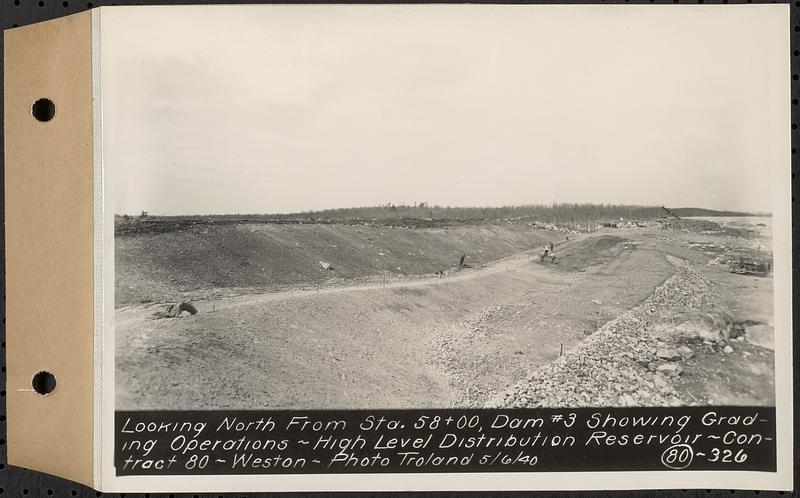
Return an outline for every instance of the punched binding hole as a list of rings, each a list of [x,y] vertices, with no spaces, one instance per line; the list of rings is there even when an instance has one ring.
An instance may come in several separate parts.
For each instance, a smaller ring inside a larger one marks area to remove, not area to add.
[[[46,98],[42,98],[33,103],[32,110],[32,114],[34,118],[42,122],[46,122],[51,120],[55,114],[55,107],[54,103],[50,100]]]
[[[54,375],[46,371],[41,371],[34,375],[32,382],[32,386],[35,391],[41,395],[46,395],[54,391],[56,387],[56,380]]]

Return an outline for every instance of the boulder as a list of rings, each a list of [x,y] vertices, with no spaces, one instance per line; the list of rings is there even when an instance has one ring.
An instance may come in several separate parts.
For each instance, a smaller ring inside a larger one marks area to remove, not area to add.
[[[176,303],[177,315],[180,315],[183,311],[187,312],[191,315],[197,315],[198,311],[191,303],[183,302]]]
[[[680,352],[675,349],[661,349],[657,350],[656,355],[659,359],[663,359],[669,361],[677,361],[682,359],[683,357]]]
[[[331,264],[327,262],[323,261],[319,261],[319,263],[320,267],[324,270],[333,270],[333,268]]]
[[[681,346],[676,349],[676,350],[681,356],[684,360],[688,360],[692,358],[694,355],[694,353],[692,349],[686,346]]]
[[[662,340],[673,341],[677,340],[704,341],[715,343],[729,339],[733,324],[733,318],[729,313],[718,310],[704,312],[698,309],[684,306],[678,306],[652,314],[648,319],[647,332],[651,335]]]
[[[657,371],[662,374],[668,377],[677,377],[682,374],[683,370],[681,366],[675,363],[665,363],[657,367]]]
[[[661,395],[667,394],[672,391],[670,384],[666,381],[662,375],[656,375],[653,377],[653,381],[654,385],[658,391]]]

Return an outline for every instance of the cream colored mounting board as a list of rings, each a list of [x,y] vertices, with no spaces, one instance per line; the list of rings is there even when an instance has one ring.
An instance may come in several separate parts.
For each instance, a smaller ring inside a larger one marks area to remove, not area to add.
[[[100,17],[106,14],[122,27],[131,9],[146,9],[154,16],[179,9],[217,9],[215,13],[244,9],[270,9],[269,14],[295,19],[336,10],[336,15],[354,22],[383,22],[379,9],[396,9],[421,19],[437,8],[437,14],[472,15],[469,22],[477,22],[483,14],[515,16],[519,9],[556,12],[566,20],[573,16],[595,19],[643,10],[666,13],[689,8],[694,16],[735,15],[759,11],[775,25],[773,43],[788,53],[788,6],[464,6],[270,6],[143,7],[103,8],[4,32],[4,62],[6,293],[8,463],[73,480],[106,491],[175,491],[363,490],[624,489],[671,487],[791,489],[791,476],[791,348],[776,350],[776,388],[779,417],[778,472],[773,475],[723,472],[514,473],[338,475],[289,475],[116,477],[113,472],[114,346],[109,288],[113,289],[112,261],[113,217],[102,181],[115,172],[103,170],[103,135],[100,60],[110,60],[114,54],[101,55]],[[777,330],[791,331],[789,231],[789,59],[783,64],[763,64],[776,74],[773,94],[788,102],[785,109],[776,107],[770,124],[780,150],[765,153],[783,174],[774,176],[775,219],[784,239],[775,238],[775,258],[787,271],[775,275],[775,295],[785,305],[775,317]],[[40,370],[54,373],[58,385],[54,392],[43,396],[33,389],[31,380]],[[45,123],[33,117],[30,106],[41,97],[55,102],[55,116]],[[780,340],[791,346],[790,336]]]
[[[90,486],[94,485],[93,474],[94,395],[93,230],[93,156],[91,11],[4,32],[4,62],[6,289],[8,463],[64,477]],[[32,389],[32,377],[41,370],[55,373],[58,389],[43,397]],[[44,123],[32,117],[31,104],[43,96],[56,103],[56,115]]]

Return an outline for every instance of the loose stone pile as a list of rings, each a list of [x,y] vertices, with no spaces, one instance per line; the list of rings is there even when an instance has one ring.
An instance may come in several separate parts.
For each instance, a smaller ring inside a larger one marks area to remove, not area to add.
[[[727,341],[732,328],[732,318],[725,313],[712,311],[715,298],[711,283],[687,261],[668,256],[669,261],[676,267],[676,273],[655,290],[654,294],[641,304],[608,323],[561,357],[537,370],[527,378],[495,396],[487,403],[487,407],[632,406],[672,406],[688,404],[674,389],[671,381],[683,373],[682,363],[694,356],[692,345],[707,345]]]

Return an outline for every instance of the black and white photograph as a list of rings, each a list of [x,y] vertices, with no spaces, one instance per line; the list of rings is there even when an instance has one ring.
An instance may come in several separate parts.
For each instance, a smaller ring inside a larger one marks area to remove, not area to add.
[[[738,11],[724,15],[678,10],[652,14],[645,9],[597,12],[539,9],[441,9],[430,5],[423,17],[402,6],[385,8],[381,24],[361,22],[373,9],[287,10],[274,17],[272,9],[187,10],[178,25],[169,24],[171,11],[130,11],[124,27],[102,40],[114,60],[103,60],[104,167],[113,171],[115,378],[117,410],[648,407],[724,405],[775,406],[775,347],[790,330],[776,330],[773,318],[773,173],[780,158],[773,138],[775,73],[770,65],[771,25]]]
[[[697,496],[739,490],[792,491],[795,477],[792,224],[796,115],[793,32],[789,4],[597,0],[590,4],[520,3],[105,5],[4,31],[5,228],[7,347],[5,433],[9,471],[37,472],[94,488],[92,493],[449,492],[682,490]]]

